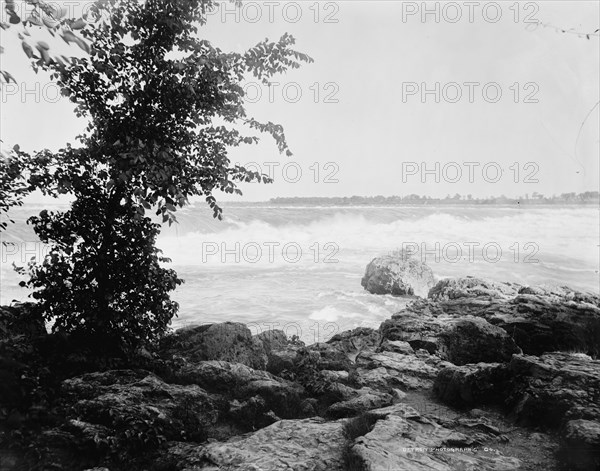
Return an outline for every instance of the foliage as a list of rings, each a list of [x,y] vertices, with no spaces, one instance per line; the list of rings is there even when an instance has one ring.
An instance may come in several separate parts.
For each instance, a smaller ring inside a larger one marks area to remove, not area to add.
[[[9,22],[0,22],[0,28],[7,30],[18,25],[22,27],[18,34],[23,50],[27,57],[35,59],[33,66],[36,71],[41,67],[53,61],[65,64],[70,64],[70,57],[63,55],[54,54],[50,45],[44,41],[37,41],[33,47],[26,37],[32,37],[29,28],[33,26],[49,31],[52,36],[58,34],[65,42],[77,44],[85,53],[90,51],[88,43],[73,32],[83,28],[87,24],[84,18],[71,19],[66,17],[67,10],[52,2],[41,0],[25,0],[18,3],[22,9],[30,10],[30,14],[25,19],[21,18],[15,0],[5,0],[5,8],[6,16]],[[12,81],[16,83],[16,79],[9,71],[0,69],[0,87],[3,82],[9,83]],[[0,53],[4,53],[4,48],[0,47]]]
[[[145,212],[152,210],[167,223],[177,222],[174,213],[188,203],[191,196],[203,196],[218,219],[223,215],[212,192],[240,193],[238,182],[269,181],[267,177],[230,163],[229,148],[258,142],[260,132],[272,135],[280,152],[291,155],[281,126],[270,122],[262,123],[246,115],[242,81],[250,75],[267,83],[271,77],[312,59],[292,49],[294,38],[286,34],[277,42],[263,41],[244,53],[225,53],[198,36],[198,27],[205,24],[208,11],[216,6],[212,0],[98,0],[89,11],[86,24],[79,32],[89,45],[89,57],[74,58],[68,63],[50,58],[37,63],[56,80],[63,94],[76,104],[76,113],[90,120],[77,148],[70,144],[56,152],[45,150],[32,155],[15,148],[11,165],[23,170],[24,182],[12,177],[9,186],[19,183],[29,191],[37,189],[50,196],[69,195],[75,200],[68,211],[44,211],[29,220],[41,240],[50,245],[50,253],[43,261],[33,260],[19,271],[32,275],[25,286],[36,289],[37,306],[56,331],[118,335],[124,351],[131,351],[144,343],[154,341],[165,332],[178,307],[168,295],[181,281],[174,271],[162,267],[168,261],[154,245],[161,227]],[[248,135],[239,130],[245,126]]]
[[[29,192],[28,185],[24,182],[22,177],[24,170],[23,161],[14,158],[11,154],[2,152],[0,155],[0,216],[7,213],[11,207],[23,205],[23,199]],[[5,230],[8,225],[8,222],[0,220],[0,231]],[[14,151],[18,151],[20,147],[16,146]],[[14,221],[10,219],[8,221],[12,223]]]

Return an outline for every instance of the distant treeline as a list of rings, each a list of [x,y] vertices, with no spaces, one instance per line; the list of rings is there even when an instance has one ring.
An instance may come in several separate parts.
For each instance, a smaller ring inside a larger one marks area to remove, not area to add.
[[[403,205],[427,204],[436,205],[492,205],[496,204],[509,205],[569,204],[600,204],[600,193],[595,190],[582,193],[565,193],[558,195],[546,196],[536,192],[516,198],[510,198],[503,195],[495,197],[476,198],[471,195],[448,195],[444,198],[436,198],[412,194],[405,196],[370,196],[332,197],[279,197],[270,199],[268,203],[275,204],[298,205]]]

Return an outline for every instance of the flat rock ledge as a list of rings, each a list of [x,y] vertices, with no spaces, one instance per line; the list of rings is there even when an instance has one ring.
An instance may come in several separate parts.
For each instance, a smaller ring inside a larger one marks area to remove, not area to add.
[[[186,470],[443,470],[561,470],[588,471],[600,468],[600,346],[600,297],[564,288],[527,287],[472,278],[442,280],[429,291],[428,299],[417,299],[375,329],[360,328],[334,335],[328,342],[307,345],[287,339],[281,330],[253,335],[244,324],[227,323],[185,328],[168,337],[159,350],[148,355],[142,368],[109,369],[63,380],[55,410],[63,419],[40,429],[35,442],[42,462],[57,469],[81,469],[173,471]],[[27,469],[30,460],[0,440],[2,470]],[[15,365],[3,364],[3,376],[8,378]]]

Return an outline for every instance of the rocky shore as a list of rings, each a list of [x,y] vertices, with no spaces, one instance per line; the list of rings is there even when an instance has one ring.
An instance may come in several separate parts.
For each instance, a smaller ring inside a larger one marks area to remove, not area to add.
[[[1,309],[2,330],[0,374],[3,423],[1,429],[0,470],[34,469],[185,470],[482,470],[566,470],[587,471],[600,469],[600,297],[565,288],[527,287],[467,277],[439,281],[425,298],[418,298],[375,329],[359,328],[336,335],[326,342],[306,346],[276,330],[253,335],[245,325],[229,322],[182,329],[167,337],[156,351],[141,351],[137,360],[127,365],[117,359],[94,368],[81,367],[72,354],[61,372],[32,370],[32,363],[51,369],[52,358],[42,358],[47,334],[14,308]],[[53,375],[55,388],[52,393],[30,389],[36,375]]]

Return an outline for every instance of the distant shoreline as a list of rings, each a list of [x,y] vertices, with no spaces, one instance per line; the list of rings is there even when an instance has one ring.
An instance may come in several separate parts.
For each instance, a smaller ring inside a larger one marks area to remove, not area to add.
[[[483,201],[478,202],[468,201],[452,202],[452,203],[436,201],[428,202],[423,202],[411,201],[396,203],[360,203],[354,202],[350,203],[302,201],[293,202],[269,201],[224,201],[220,204],[225,207],[279,207],[302,207],[353,208],[382,208],[405,207],[485,207],[492,206],[498,208],[504,208],[517,209],[525,207],[548,208],[579,207],[600,207],[600,201],[570,202],[513,202],[515,203],[505,202],[499,203]]]

